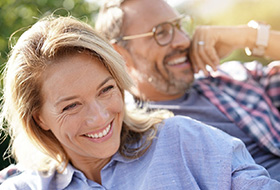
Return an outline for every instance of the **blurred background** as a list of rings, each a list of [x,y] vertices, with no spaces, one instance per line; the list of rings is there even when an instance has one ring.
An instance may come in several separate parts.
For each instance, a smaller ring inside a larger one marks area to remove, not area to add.
[[[44,16],[54,13],[57,15],[72,15],[92,25],[93,26],[101,4],[102,4],[104,0],[21,0],[0,0],[0,67],[2,72],[3,67],[7,60],[8,54],[12,46],[17,40],[20,35],[31,25]],[[246,24],[252,19],[265,22],[270,24],[272,29],[276,30],[280,30],[280,0],[167,0],[170,5],[176,8],[179,12],[189,14],[194,20],[194,27],[197,25],[233,25]],[[4,153],[8,145],[9,138],[4,139],[4,133],[1,134],[0,157],[0,170],[14,161],[11,159],[2,159],[7,156]],[[245,55],[244,50],[237,50],[225,59],[221,60],[221,62],[232,60],[239,60],[243,62],[254,60],[257,58],[253,57],[249,57]],[[263,64],[267,64],[271,60],[258,58]]]

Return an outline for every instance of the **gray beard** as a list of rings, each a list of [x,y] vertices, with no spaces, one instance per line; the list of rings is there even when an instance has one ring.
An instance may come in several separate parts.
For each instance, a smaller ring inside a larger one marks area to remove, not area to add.
[[[169,95],[174,95],[183,93],[187,91],[191,88],[194,79],[191,81],[187,83],[185,81],[177,79],[175,77],[172,73],[167,70],[166,70],[168,74],[168,79],[166,79],[161,75],[159,70],[155,67],[153,72],[157,74],[155,75],[150,76],[145,73],[141,72],[137,73],[141,76],[142,80],[146,80],[158,91],[164,94]],[[149,63],[149,62],[146,58],[141,55],[137,54],[132,54],[131,49],[127,50],[133,55],[132,58],[135,63],[137,63],[138,62],[135,60],[140,60],[144,62]],[[193,73],[189,73],[187,70],[185,74],[186,76],[191,75],[193,75]],[[156,66],[156,63],[153,64]]]
[[[149,83],[153,85],[152,86],[160,92],[169,95],[173,95],[180,94],[180,93],[188,91],[191,87],[193,83],[193,79],[191,82],[187,83],[185,81],[176,79],[175,78],[173,74],[169,72],[169,80],[164,79],[162,76],[149,76],[148,79]],[[188,74],[190,74],[189,72]]]

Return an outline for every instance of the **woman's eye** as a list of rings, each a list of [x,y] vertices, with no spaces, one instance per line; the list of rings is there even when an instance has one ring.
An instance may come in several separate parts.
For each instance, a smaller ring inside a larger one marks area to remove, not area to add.
[[[111,86],[105,87],[105,88],[101,90],[101,94],[105,93],[109,91],[115,87],[113,85],[109,85]]]
[[[63,111],[66,111],[73,108],[77,106],[77,103],[72,103],[74,104],[71,104],[67,106],[64,108],[63,107]]]

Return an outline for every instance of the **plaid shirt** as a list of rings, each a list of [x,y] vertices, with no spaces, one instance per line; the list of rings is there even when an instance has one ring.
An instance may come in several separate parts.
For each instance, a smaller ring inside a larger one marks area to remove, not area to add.
[[[247,63],[243,65],[238,62],[228,62],[221,65],[221,70],[211,73],[211,76],[206,78],[198,78],[193,86],[196,90],[207,98],[223,113],[242,130],[256,141],[259,145],[261,147],[280,157],[280,115],[278,110],[280,106],[280,74],[268,75],[269,70],[268,67],[263,67],[260,63],[254,62]]]

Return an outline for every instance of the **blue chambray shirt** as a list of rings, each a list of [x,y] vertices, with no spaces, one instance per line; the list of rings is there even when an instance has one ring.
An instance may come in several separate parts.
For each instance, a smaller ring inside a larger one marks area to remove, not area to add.
[[[25,171],[18,175],[10,178],[1,185],[0,189],[41,189],[45,190],[50,189],[61,189],[74,190],[81,189],[85,190],[90,189],[131,190],[163,190],[187,190],[185,189],[196,190],[200,189],[207,190],[228,190],[226,189],[246,190],[251,189],[256,190],[260,189],[275,190],[280,190],[280,183],[275,180],[270,179],[267,172],[262,166],[256,165],[241,141],[228,135],[221,131],[186,117],[178,116],[168,119],[161,125],[157,137],[153,142],[149,150],[140,158],[131,160],[124,158],[117,153],[113,156],[111,160],[101,171],[102,185],[96,183],[86,178],[83,173],[79,171],[69,164],[66,169],[62,174],[52,171],[47,174]]]

